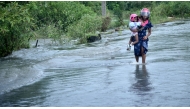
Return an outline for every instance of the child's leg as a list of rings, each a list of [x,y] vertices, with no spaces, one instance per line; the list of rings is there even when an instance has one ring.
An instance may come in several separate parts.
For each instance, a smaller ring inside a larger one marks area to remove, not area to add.
[[[136,45],[134,44],[138,43],[139,39],[138,41],[138,35],[137,33],[134,37],[134,40],[132,45]]]

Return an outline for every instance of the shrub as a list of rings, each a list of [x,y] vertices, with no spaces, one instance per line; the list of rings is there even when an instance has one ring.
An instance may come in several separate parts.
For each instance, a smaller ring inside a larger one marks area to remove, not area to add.
[[[30,7],[32,15],[34,16],[39,27],[41,26],[55,24],[56,27],[57,25],[61,26],[61,29],[66,32],[67,31],[67,27],[71,24],[79,20],[80,20],[83,15],[87,14],[91,15],[94,14],[90,7],[86,7],[82,4],[78,2],[68,1],[50,1],[52,2],[46,1],[36,2],[32,1],[31,3],[30,1]]]
[[[108,17],[103,17],[102,20],[102,24],[101,31],[104,32],[107,30],[110,25],[111,21],[111,18],[107,16]]]
[[[1,23],[0,30],[0,35],[1,33],[0,40],[0,57],[5,56],[6,56],[12,53],[13,50],[17,50],[21,48],[25,48],[29,47],[28,38],[29,40],[30,34],[28,34],[30,31],[31,26],[33,26],[32,20],[33,20],[26,6],[21,6],[16,2],[11,2],[5,7],[4,8],[0,7],[1,14],[0,19],[0,25]]]
[[[73,39],[80,38],[78,39],[84,40],[81,42],[86,42],[87,36],[87,34],[95,34],[97,30],[101,28],[101,26],[102,22],[101,17],[95,16],[97,15],[91,15],[87,14],[85,15],[77,22],[69,26],[68,29],[67,35]]]

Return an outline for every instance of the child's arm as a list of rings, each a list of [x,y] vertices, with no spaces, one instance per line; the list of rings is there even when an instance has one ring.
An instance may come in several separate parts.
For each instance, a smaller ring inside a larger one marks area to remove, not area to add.
[[[134,45],[137,43],[138,43],[139,39],[138,38],[138,34],[135,35],[135,41],[131,44]]]
[[[138,29],[134,29],[128,28],[133,32],[138,32]]]

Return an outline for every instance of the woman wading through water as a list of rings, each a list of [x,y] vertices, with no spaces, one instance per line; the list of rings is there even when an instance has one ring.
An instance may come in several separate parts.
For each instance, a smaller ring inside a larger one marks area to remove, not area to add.
[[[150,15],[150,13],[149,9],[145,8],[144,8],[140,11],[140,15],[139,20],[141,23],[142,29],[141,29],[137,31],[131,30],[130,28],[130,30],[134,32],[138,32],[138,43],[134,44],[134,53],[137,64],[139,61],[139,57],[142,56],[142,64],[145,64],[146,60],[146,54],[148,51],[148,40],[150,39],[148,39],[151,34],[151,27],[153,27],[149,19]],[[148,34],[146,33],[147,31],[148,29]]]

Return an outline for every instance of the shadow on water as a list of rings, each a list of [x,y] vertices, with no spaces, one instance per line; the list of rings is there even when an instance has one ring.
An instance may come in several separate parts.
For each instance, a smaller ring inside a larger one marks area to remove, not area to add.
[[[148,92],[152,90],[152,87],[150,86],[151,84],[149,81],[149,74],[146,68],[146,65],[141,65],[143,66],[139,65],[136,65],[136,69],[134,73],[135,75],[135,80],[136,80],[134,84],[132,84],[132,90],[139,95],[145,95],[145,92]]]

